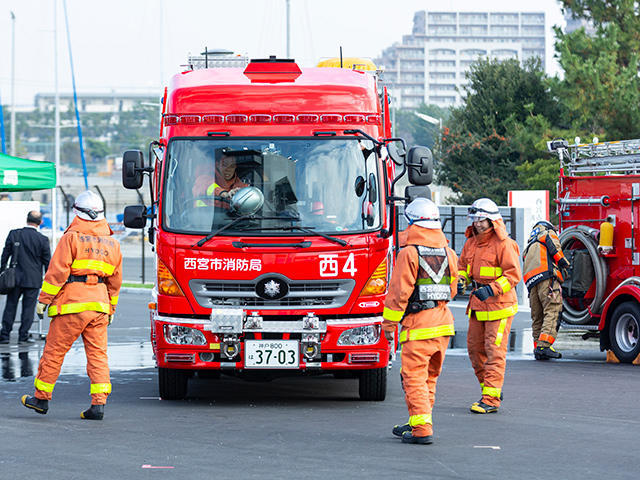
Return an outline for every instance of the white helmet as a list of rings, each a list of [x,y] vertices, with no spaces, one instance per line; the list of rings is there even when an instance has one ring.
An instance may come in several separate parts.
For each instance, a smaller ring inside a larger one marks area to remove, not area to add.
[[[468,218],[473,222],[485,219],[494,220],[502,219],[502,218],[497,205],[491,200],[487,198],[480,198],[473,203],[468,209]]]
[[[96,221],[104,219],[104,208],[102,199],[98,195],[91,191],[87,190],[79,194],[74,203],[73,207],[73,211],[75,215],[82,219],[90,221]]]
[[[405,209],[404,212],[405,217],[410,225],[414,224],[424,228],[433,229],[441,229],[439,209],[433,201],[422,197],[415,198]]]

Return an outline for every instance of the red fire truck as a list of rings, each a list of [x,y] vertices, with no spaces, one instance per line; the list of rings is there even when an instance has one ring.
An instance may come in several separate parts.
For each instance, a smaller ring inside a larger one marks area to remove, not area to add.
[[[160,139],[150,144],[148,164],[140,151],[126,151],[123,158],[123,183],[126,188],[141,188],[144,174],[148,175],[152,206],[130,206],[125,209],[125,226],[142,229],[150,217],[149,239],[157,252],[157,281],[150,309],[152,344],[158,371],[160,397],[177,400],[186,396],[189,376],[215,377],[222,373],[265,380],[288,374],[328,374],[358,378],[360,399],[384,400],[390,348],[381,331],[381,314],[397,240],[397,203],[427,193],[432,174],[431,151],[421,146],[407,150],[402,139],[392,139],[387,93],[379,87],[375,73],[337,68],[301,68],[292,60],[270,59],[251,60],[245,68],[192,68],[174,76],[164,96]],[[402,198],[393,196],[395,184],[406,173],[411,183]]]
[[[633,140],[570,145],[564,140],[549,141],[549,149],[558,153],[561,163],[557,198],[561,244],[572,265],[569,279],[563,283],[563,307],[562,320],[569,327],[599,332],[601,350],[611,350],[621,362],[631,363],[640,353],[640,248],[638,223],[640,219],[640,140]]]

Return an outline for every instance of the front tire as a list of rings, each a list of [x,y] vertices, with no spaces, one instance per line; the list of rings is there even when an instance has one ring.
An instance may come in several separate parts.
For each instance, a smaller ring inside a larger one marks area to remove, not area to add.
[[[382,368],[362,371],[359,378],[359,395],[361,400],[366,401],[384,401],[386,397],[387,383],[387,367]]]
[[[159,394],[162,399],[167,400],[181,400],[186,397],[188,382],[188,376],[186,371],[164,368],[158,368],[158,378]]]
[[[612,350],[621,363],[631,363],[640,353],[640,307],[637,302],[632,301],[628,301],[617,306],[612,315],[609,327],[609,337]]]

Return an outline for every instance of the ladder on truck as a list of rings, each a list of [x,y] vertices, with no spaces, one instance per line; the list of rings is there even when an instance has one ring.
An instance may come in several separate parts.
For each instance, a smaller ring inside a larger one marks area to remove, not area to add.
[[[610,175],[615,174],[622,175],[640,175],[640,139],[569,145],[565,140],[555,140],[548,143],[549,151],[557,152],[561,162],[561,166],[567,175],[571,176],[582,175]]]

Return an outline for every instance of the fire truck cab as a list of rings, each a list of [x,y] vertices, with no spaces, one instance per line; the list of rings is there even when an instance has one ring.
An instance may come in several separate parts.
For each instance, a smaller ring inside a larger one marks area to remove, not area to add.
[[[599,333],[601,350],[611,350],[620,362],[631,363],[640,353],[640,240],[638,223],[640,219],[640,140],[631,140],[570,145],[562,139],[549,142],[549,149],[558,153],[561,163],[560,175],[557,190],[557,200],[561,242],[565,255],[571,263],[569,279],[563,282],[563,323],[572,329],[579,328]]]
[[[431,152],[422,146],[407,150],[402,139],[392,139],[386,90],[378,88],[376,73],[338,68],[301,68],[293,61],[273,58],[252,61],[244,68],[191,68],[174,76],[164,96],[160,139],[150,145],[147,163],[140,151],[126,151],[123,158],[123,183],[126,188],[140,188],[148,174],[151,204],[126,207],[125,226],[142,229],[150,218],[149,239],[156,249],[157,280],[150,305],[151,339],[157,365],[160,396],[166,400],[185,397],[190,376],[214,377],[222,373],[266,380],[289,374],[327,374],[358,379],[361,400],[384,400],[391,349],[381,330],[383,304],[397,244],[396,202],[427,194],[432,174]],[[393,196],[395,183],[406,173],[414,186],[407,187],[405,197]]]

